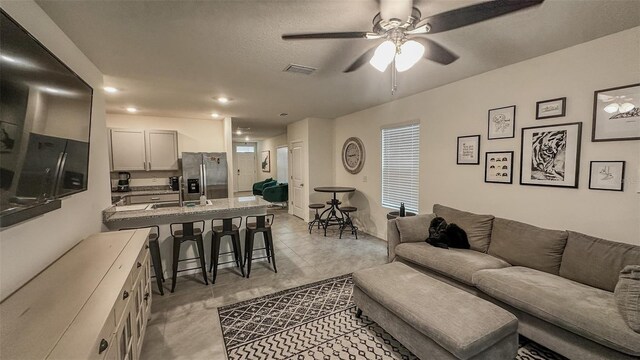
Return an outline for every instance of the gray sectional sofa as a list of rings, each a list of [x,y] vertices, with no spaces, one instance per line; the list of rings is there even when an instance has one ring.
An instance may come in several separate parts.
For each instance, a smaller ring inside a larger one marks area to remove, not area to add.
[[[432,214],[389,220],[387,232],[389,262],[400,261],[433,277],[490,301],[512,312],[519,320],[518,332],[523,335],[571,359],[640,359],[640,335],[629,327],[618,310],[614,293],[620,272],[625,265],[640,265],[640,246],[613,242],[570,231],[544,229],[516,221],[466,212],[435,204]],[[455,223],[467,232],[471,249],[444,249],[431,246],[424,241],[428,235],[429,222],[437,215],[442,217],[449,223]]]

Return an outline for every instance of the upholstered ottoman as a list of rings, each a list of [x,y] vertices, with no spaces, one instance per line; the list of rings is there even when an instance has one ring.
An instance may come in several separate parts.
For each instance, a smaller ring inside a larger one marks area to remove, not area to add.
[[[517,319],[514,315],[495,305],[457,288],[423,274],[401,263],[395,262],[377,267],[358,271],[353,274],[354,286],[354,301],[358,308],[358,317],[363,312],[387,331],[417,356],[422,359],[514,359],[518,350]]]

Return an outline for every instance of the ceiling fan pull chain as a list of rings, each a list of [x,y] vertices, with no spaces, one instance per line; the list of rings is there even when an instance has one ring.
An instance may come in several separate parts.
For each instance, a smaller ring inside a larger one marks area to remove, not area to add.
[[[391,78],[392,82],[391,93],[394,96],[397,89],[397,71],[395,62],[395,58],[392,62],[391,71]]]

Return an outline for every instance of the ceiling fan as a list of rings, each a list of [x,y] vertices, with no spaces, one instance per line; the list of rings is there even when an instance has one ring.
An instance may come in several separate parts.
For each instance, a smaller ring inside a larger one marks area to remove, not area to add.
[[[395,91],[395,71],[403,72],[409,69],[422,57],[440,64],[447,65],[457,60],[458,56],[441,45],[425,36],[460,28],[540,4],[545,0],[498,0],[479,3],[423,18],[421,12],[413,6],[413,0],[380,0],[380,12],[373,18],[373,29],[369,32],[346,32],[287,34],[282,35],[282,40],[339,39],[353,39],[357,38],[373,40],[384,39],[383,43],[371,48],[359,57],[342,72],[348,73],[356,70],[368,62],[379,71],[384,72],[392,63],[394,84]]]

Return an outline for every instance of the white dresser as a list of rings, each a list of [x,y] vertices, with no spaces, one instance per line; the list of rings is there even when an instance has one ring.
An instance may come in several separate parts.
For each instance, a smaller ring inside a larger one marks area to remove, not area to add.
[[[0,359],[89,359],[138,360],[151,307],[150,258],[148,247],[149,229],[137,230],[100,233],[91,236],[79,243],[23,287],[0,303]]]

